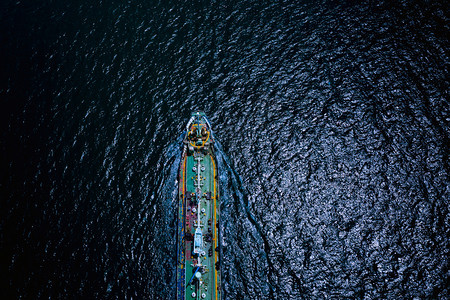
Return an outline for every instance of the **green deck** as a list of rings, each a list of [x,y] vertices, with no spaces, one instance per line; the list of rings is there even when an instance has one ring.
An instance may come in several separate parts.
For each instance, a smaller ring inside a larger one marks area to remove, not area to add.
[[[192,133],[186,135],[184,151],[180,167],[179,177],[178,246],[177,291],[177,299],[221,299],[221,286],[219,263],[219,242],[218,222],[220,213],[219,209],[220,205],[218,193],[217,172],[213,150],[213,142],[208,124],[198,116],[189,129],[194,131],[203,127],[207,129],[207,134],[204,133],[203,140],[199,137],[194,139]],[[200,213],[200,226],[202,233],[202,239],[200,255],[194,253],[194,240],[190,236],[194,237],[197,227],[198,213]],[[193,275],[200,265],[201,278],[197,278]]]

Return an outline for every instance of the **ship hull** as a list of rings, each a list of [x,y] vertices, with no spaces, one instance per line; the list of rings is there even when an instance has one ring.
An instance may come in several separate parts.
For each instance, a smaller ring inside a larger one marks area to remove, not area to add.
[[[214,153],[214,141],[209,123],[203,113],[194,113],[186,129],[186,136],[183,142],[183,151],[179,171],[177,250],[177,300],[192,299],[221,299],[220,252],[220,234],[219,230],[220,202],[216,160]]]

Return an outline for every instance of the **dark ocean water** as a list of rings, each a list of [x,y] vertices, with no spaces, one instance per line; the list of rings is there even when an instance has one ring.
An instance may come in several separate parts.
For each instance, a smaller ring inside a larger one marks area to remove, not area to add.
[[[226,299],[449,299],[449,120],[449,1],[86,1],[3,1],[0,5],[0,138],[1,196],[0,222],[1,278],[0,295],[2,299],[74,298],[79,299],[173,299],[175,295],[176,178],[182,131],[192,110],[205,110],[217,136],[222,199],[223,289]]]

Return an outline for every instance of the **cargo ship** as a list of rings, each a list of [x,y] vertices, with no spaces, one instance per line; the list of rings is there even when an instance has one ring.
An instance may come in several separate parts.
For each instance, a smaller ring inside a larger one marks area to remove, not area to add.
[[[186,132],[183,142],[183,148],[178,177],[179,188],[178,199],[177,246],[177,300],[194,299],[198,300],[209,299],[222,299],[221,287],[220,258],[221,254],[219,222],[220,210],[220,201],[218,183],[218,173],[214,151],[214,139],[209,121],[203,112],[193,112],[186,128]]]

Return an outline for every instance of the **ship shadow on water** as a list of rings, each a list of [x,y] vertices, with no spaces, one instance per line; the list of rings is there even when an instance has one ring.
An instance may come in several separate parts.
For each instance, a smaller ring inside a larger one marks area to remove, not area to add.
[[[221,212],[222,251],[223,255],[221,267],[224,278],[224,284],[223,288],[224,298],[228,297],[233,298],[237,297],[241,299],[253,299],[258,296],[252,293],[255,291],[270,298],[274,298],[274,288],[270,283],[270,279],[274,274],[274,269],[270,260],[267,254],[270,250],[269,245],[260,225],[250,211],[248,204],[248,192],[243,183],[238,173],[223,150],[221,143],[216,138],[215,148],[218,167],[220,176]]]

